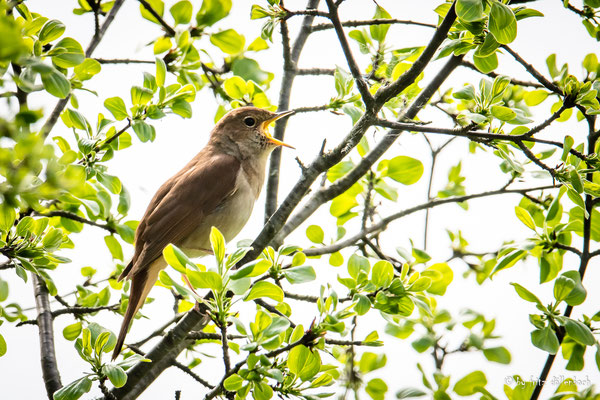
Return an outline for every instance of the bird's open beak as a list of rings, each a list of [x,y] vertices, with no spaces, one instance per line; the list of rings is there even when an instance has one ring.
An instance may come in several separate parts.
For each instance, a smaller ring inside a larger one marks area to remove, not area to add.
[[[279,140],[275,138],[269,133],[268,129],[269,125],[273,123],[279,119],[294,113],[293,109],[292,111],[288,111],[276,113],[274,117],[268,120],[263,123],[263,127],[265,135],[270,142],[279,146],[283,146],[295,149],[294,147]]]

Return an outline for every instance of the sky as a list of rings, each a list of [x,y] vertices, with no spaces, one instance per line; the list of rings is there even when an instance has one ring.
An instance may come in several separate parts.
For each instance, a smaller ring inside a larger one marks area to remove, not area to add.
[[[497,332],[504,338],[499,342],[512,350],[513,362],[508,367],[486,363],[482,356],[460,355],[448,360],[447,370],[456,380],[472,370],[474,365],[485,369],[493,394],[501,396],[506,377],[516,372],[526,379],[538,376],[547,355],[530,344],[528,314],[536,311],[534,307],[518,298],[509,283],[516,281],[550,299],[552,288],[547,284],[538,288],[538,267],[531,262],[502,273],[480,287],[460,279],[465,265],[455,264],[455,280],[443,298],[444,306],[452,311],[473,308],[497,319]],[[139,219],[155,190],[197,153],[207,140],[216,108],[215,98],[205,89],[195,98],[191,120],[170,116],[156,123],[157,137],[153,143],[138,144],[118,153],[110,165],[110,172],[120,177],[132,196],[131,219]],[[518,203],[517,197],[471,201],[468,214],[454,205],[432,210],[429,244],[433,257],[448,257],[446,227],[460,227],[477,252],[492,249],[508,238],[525,239],[529,231],[515,218],[512,206],[506,207],[506,202]],[[597,49],[597,43],[588,36],[577,18],[562,9],[562,2],[537,1],[530,6],[545,13],[545,18],[519,22],[519,35],[511,47],[545,74],[544,60],[550,52],[557,52],[558,63],[568,62],[573,73],[581,75],[580,62],[586,54]],[[297,150],[284,149],[280,199],[288,193],[299,174],[295,156],[307,164],[316,156],[325,137],[330,149],[347,133],[351,126],[349,118],[322,112],[290,117],[285,140]],[[0,360],[0,370],[11,371],[11,376],[28,377],[27,386],[19,379],[3,380],[3,394],[8,398],[42,398],[45,394],[39,368],[39,351],[36,326],[16,328],[4,324],[3,331],[9,350]],[[147,45],[149,39],[161,35],[158,26],[140,18],[137,2],[127,1],[93,56],[105,58],[153,59],[152,50]],[[435,189],[444,187],[446,169],[461,159],[469,193],[498,188],[504,182],[496,158],[484,155],[466,155],[467,141],[457,140],[441,155],[434,184]],[[90,87],[99,92],[99,97],[84,93],[78,94],[80,109],[91,121],[98,112],[106,113],[101,104],[106,97],[119,96],[128,99],[130,85],[142,83],[142,71],[153,71],[153,65],[103,65],[102,73],[90,82]],[[112,262],[103,242],[104,232],[92,228],[76,239],[77,251],[65,252],[74,262],[57,271],[59,294],[81,281],[79,268],[89,264],[105,274],[112,270]],[[414,366],[417,358],[408,341],[387,337],[388,368],[376,374],[392,381],[391,392],[419,381],[420,375]],[[67,27],[65,35],[76,38],[85,47],[92,33],[91,17],[75,17],[71,11],[77,2],[64,0],[26,2],[31,10],[63,21]],[[309,40],[299,64],[303,67],[347,68],[338,45],[330,32],[314,34]],[[325,104],[334,93],[332,79],[327,77],[298,77],[293,88],[291,108]],[[74,321],[69,317],[60,317],[55,320],[57,356],[64,384],[81,377],[87,366],[76,355],[72,343],[61,337],[62,328]],[[127,340],[136,341],[163,323],[171,311],[170,293],[156,287],[151,294],[157,299],[143,309],[149,319],[135,321]],[[141,399],[170,398],[175,390],[182,390],[184,399],[198,397],[198,385],[178,370],[169,369],[157,380]],[[437,15],[432,11],[440,1],[379,0],[379,4],[394,17],[436,23]],[[252,0],[236,0],[232,14],[215,28],[235,27],[250,41],[260,33],[261,21],[248,20]],[[387,246],[409,246],[408,238],[421,245],[423,213],[392,224]],[[387,36],[396,48],[426,45],[432,33],[428,28],[393,26]],[[420,135],[405,135],[391,148],[394,154],[410,155],[423,161],[426,172],[430,162]],[[277,73],[268,95],[276,103],[281,67],[281,49],[276,39],[271,49],[257,55],[264,69]],[[426,185],[424,181],[403,189],[397,204],[384,203],[382,215],[426,200]],[[600,375],[593,363],[592,352],[588,350],[585,371],[571,372],[564,370],[565,362],[558,356],[550,376],[568,376],[600,382]],[[363,19],[373,14],[374,5],[371,0],[347,0],[342,11],[342,20]],[[8,277],[11,284],[11,300],[33,306],[32,284]],[[249,223],[237,238],[254,238],[262,225],[264,200],[261,196]],[[522,68],[503,54],[498,72],[524,79],[530,79]],[[561,138],[565,133],[581,137],[581,130],[576,124],[564,124],[547,130],[548,138]],[[478,83],[480,76],[460,69],[444,87],[456,86],[465,82]],[[600,302],[600,294],[589,290],[587,302],[576,311],[591,314]],[[118,330],[120,317],[107,313],[95,318],[114,331]],[[55,102],[52,97],[31,97],[32,106],[51,110]],[[201,375],[212,381],[217,379],[209,359],[197,369]],[[447,121],[432,113],[423,113],[422,120],[432,120],[436,126],[449,126]],[[598,282],[600,274],[593,261],[584,282]],[[289,240],[305,244],[304,225]],[[302,8],[304,1],[287,1],[286,6],[292,10]],[[437,61],[425,75],[425,82],[444,62]],[[371,130],[367,135],[373,144],[383,133]],[[52,134],[69,134],[59,121]],[[333,280],[339,271],[318,270]],[[428,372],[434,369],[427,356],[422,363]],[[566,259],[565,268],[576,268],[575,259]],[[206,352],[218,356],[217,347],[206,346]],[[327,218],[327,206],[316,217]],[[297,28],[298,20],[290,22],[293,34]],[[358,63],[366,67],[368,59],[360,58]],[[359,57],[358,48],[353,45],[354,56]],[[447,139],[434,137],[435,144]],[[359,333],[369,333],[366,325]],[[309,319],[300,322],[309,326]]]

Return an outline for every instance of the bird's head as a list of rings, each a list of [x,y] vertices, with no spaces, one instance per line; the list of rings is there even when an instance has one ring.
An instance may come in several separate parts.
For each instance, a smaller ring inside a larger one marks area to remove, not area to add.
[[[241,156],[258,156],[265,153],[269,153],[275,148],[279,146],[293,147],[273,137],[268,130],[269,126],[277,120],[293,113],[293,111],[275,113],[262,109],[254,107],[242,107],[233,110],[226,114],[216,125],[211,135],[211,139],[216,141],[228,147],[237,149]]]

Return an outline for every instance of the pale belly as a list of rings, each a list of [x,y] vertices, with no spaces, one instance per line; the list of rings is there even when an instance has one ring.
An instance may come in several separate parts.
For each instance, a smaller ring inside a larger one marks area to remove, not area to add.
[[[206,216],[196,230],[178,245],[191,257],[198,257],[207,254],[206,250],[211,250],[209,235],[212,226],[214,226],[222,233],[227,243],[231,241],[242,229],[250,217],[256,199],[255,194],[246,179],[243,173],[241,173],[236,184],[237,190],[211,214]]]

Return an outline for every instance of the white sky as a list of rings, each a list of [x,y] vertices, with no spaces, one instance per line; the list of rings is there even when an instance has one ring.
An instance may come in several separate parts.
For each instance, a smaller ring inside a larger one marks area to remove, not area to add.
[[[527,379],[538,376],[547,356],[530,344],[528,313],[536,313],[535,307],[518,298],[509,283],[516,281],[533,290],[548,303],[551,299],[551,283],[537,288],[539,270],[535,263],[528,263],[499,274],[491,281],[475,287],[472,279],[461,280],[465,265],[458,263],[454,265],[455,280],[438,305],[454,312],[469,307],[485,313],[488,318],[497,317],[497,332],[504,338],[496,343],[507,346],[513,355],[512,365],[504,366],[489,363],[480,355],[467,354],[448,358],[445,372],[453,376],[452,383],[473,370],[484,367],[492,393],[500,398],[505,377],[516,373]],[[109,166],[109,172],[120,177],[132,195],[131,219],[139,219],[152,195],[159,185],[187,162],[206,142],[216,107],[212,94],[207,89],[198,95],[193,105],[194,116],[187,120],[172,115],[156,123],[157,137],[154,143],[139,144],[118,153]],[[524,239],[530,233],[516,220],[513,209],[518,197],[472,201],[467,214],[454,205],[432,210],[429,244],[434,259],[444,260],[449,254],[445,227],[461,228],[476,252],[494,249],[505,239]],[[571,73],[581,76],[580,63],[584,55],[597,49],[597,43],[589,37],[576,17],[562,9],[560,1],[531,3],[547,16],[542,19],[529,19],[519,23],[519,36],[511,47],[546,75],[544,59],[550,52],[557,52],[558,63],[569,62]],[[289,123],[285,141],[297,147],[296,151],[284,150],[280,198],[286,195],[298,176],[296,156],[306,163],[310,162],[319,150],[323,137],[332,148],[350,127],[350,119],[323,112],[294,116]],[[8,343],[8,353],[0,359],[0,370],[5,371],[2,390],[4,398],[45,398],[39,363],[37,328],[33,326],[17,328],[4,324],[3,333]],[[93,56],[107,58],[153,59],[152,51],[145,44],[160,33],[157,26],[139,17],[138,2],[127,1]],[[435,185],[438,190],[445,185],[447,168],[462,159],[467,191],[471,193],[497,188],[504,182],[497,159],[482,154],[466,155],[466,141],[456,140],[439,160]],[[79,92],[80,110],[93,122],[98,112],[109,113],[101,106],[105,98],[119,95],[128,102],[130,85],[142,83],[142,71],[155,71],[151,65],[104,65],[102,73],[89,82],[90,88],[98,91],[99,97]],[[99,270],[99,276],[104,276],[112,269],[110,257],[102,239],[104,232],[86,227],[86,233],[77,239],[77,251],[65,251],[74,262],[54,273],[61,294],[82,281],[79,268],[89,264]],[[384,336],[389,346],[371,351],[386,351],[389,367],[372,375],[386,378],[390,387],[389,398],[400,388],[420,385],[420,375],[415,367],[416,356],[409,343]],[[92,32],[91,17],[76,17],[70,11],[77,2],[61,0],[52,1],[32,0],[26,2],[31,10],[63,21],[67,27],[65,35],[74,37],[85,47]],[[331,31],[311,36],[300,61],[300,67],[347,67]],[[62,328],[74,322],[70,317],[62,316],[55,320],[57,357],[64,385],[79,377],[88,369],[74,351],[73,343],[62,338]],[[165,372],[141,398],[145,399],[172,398],[175,390],[183,390],[183,399],[198,397],[204,392],[195,382],[180,371],[172,369]],[[324,104],[335,94],[331,78],[298,77],[293,88],[292,107]],[[154,289],[152,294],[157,300],[142,311],[152,319],[135,321],[128,337],[129,342],[138,340],[163,322],[171,314],[172,297],[163,289]],[[432,11],[439,1],[380,0],[379,4],[389,11],[392,17],[435,23],[438,17]],[[232,14],[214,29],[234,27],[251,42],[259,33],[262,21],[248,21],[252,0],[236,0]],[[396,245],[408,246],[409,237],[421,246],[423,213],[390,225],[393,234],[386,240],[391,252]],[[395,26],[390,29],[388,39],[393,47],[400,48],[427,44],[431,34],[430,29]],[[385,204],[382,215],[425,201],[426,184],[424,179],[415,185],[401,188],[398,204]],[[277,30],[273,48],[256,56],[264,69],[276,73],[269,96],[276,104],[281,67]],[[421,136],[404,134],[390,152],[421,158],[427,170],[430,161]],[[599,280],[598,260],[592,260],[584,282],[589,290],[585,305],[576,308],[575,315],[596,313],[600,298],[591,283]],[[589,348],[584,371],[564,371],[565,362],[558,356],[549,377],[563,375],[600,382],[600,376],[593,362],[593,353]],[[364,19],[372,15],[374,7],[371,0],[346,0],[343,9],[342,19]],[[3,273],[2,277],[10,281],[11,301],[33,306],[32,286]],[[253,238],[259,231],[263,217],[263,204],[259,199],[252,219],[238,238]],[[582,141],[584,131],[572,124],[554,125],[544,134],[556,138],[569,134]],[[527,74],[508,57],[501,56],[498,72],[529,80]],[[211,381],[217,381],[222,362],[206,359],[196,372]],[[459,69],[449,85],[456,87],[465,82],[479,82],[477,75]],[[116,332],[121,319],[107,312],[92,318]],[[32,105],[42,107],[49,113],[56,99],[31,96]],[[324,259],[316,268],[320,277],[346,273],[342,269],[332,271]],[[447,121],[433,114],[422,114],[422,120],[434,120],[436,126],[449,126]],[[307,244],[302,226],[290,239],[290,243]],[[430,356],[422,356],[419,360],[428,371],[434,370]],[[293,10],[302,8],[305,1],[287,1],[286,6]],[[69,135],[68,130],[59,122],[52,133]],[[577,268],[576,259],[566,258],[565,269]],[[436,62],[424,79],[428,80],[443,62]],[[220,358],[216,346],[201,349]],[[368,132],[372,144],[382,134]],[[307,326],[312,318],[308,315],[300,321]],[[294,33],[300,19],[291,21]],[[318,215],[327,219],[327,207]],[[361,66],[367,66],[368,59],[360,58]],[[368,324],[360,330],[365,334],[370,331]],[[358,48],[353,45],[354,56],[359,58]],[[447,138],[432,138],[440,143]],[[308,291],[301,286],[293,291]],[[111,304],[119,298],[113,294]],[[551,386],[545,396],[556,388]]]

